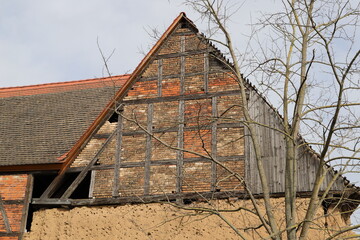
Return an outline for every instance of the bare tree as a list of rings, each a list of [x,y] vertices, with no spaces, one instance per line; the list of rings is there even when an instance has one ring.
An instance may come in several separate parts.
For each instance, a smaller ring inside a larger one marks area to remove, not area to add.
[[[356,29],[358,22],[360,4],[349,1],[294,1],[283,1],[281,12],[265,15],[260,24],[256,25],[259,29],[268,29],[271,43],[267,49],[262,46],[263,42],[256,42],[256,33],[252,36],[250,44],[254,52],[247,66],[248,71],[246,75],[257,81],[258,87],[270,96],[279,99],[277,108],[282,112],[283,128],[274,130],[283,132],[286,144],[285,207],[286,229],[279,229],[274,216],[274,208],[271,203],[268,179],[265,173],[261,149],[256,131],[258,124],[250,114],[246,96],[247,84],[243,77],[237,52],[227,25],[229,20],[236,9],[230,2],[202,0],[190,0],[185,2],[198,12],[202,18],[207,20],[211,32],[221,33],[224,40],[211,39],[226,48],[232,61],[231,68],[238,82],[243,103],[244,121],[251,137],[262,188],[267,220],[261,219],[272,239],[280,239],[283,231],[287,232],[287,239],[306,239],[316,211],[326,199],[333,183],[340,174],[356,170],[360,157],[358,144],[360,123],[359,110],[360,100],[356,93],[359,89],[359,58],[360,52],[356,43]],[[297,193],[297,169],[298,148],[305,144],[313,146],[319,153],[320,164],[317,169],[316,177],[306,215],[303,219],[297,219],[296,199]],[[338,171],[324,192],[319,191],[328,171],[328,163],[332,163]],[[343,230],[346,231],[360,227],[356,225]],[[307,138],[308,143],[304,143],[300,134]],[[330,237],[339,236],[340,232]]]

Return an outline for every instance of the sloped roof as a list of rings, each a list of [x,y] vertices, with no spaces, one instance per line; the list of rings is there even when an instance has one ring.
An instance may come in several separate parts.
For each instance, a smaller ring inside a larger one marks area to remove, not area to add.
[[[0,88],[0,166],[42,164],[59,163],[61,156],[70,150],[70,149],[99,114],[121,86],[125,83],[130,75],[122,75],[106,78],[102,78],[68,82],[45,84],[21,87],[5,88]]]

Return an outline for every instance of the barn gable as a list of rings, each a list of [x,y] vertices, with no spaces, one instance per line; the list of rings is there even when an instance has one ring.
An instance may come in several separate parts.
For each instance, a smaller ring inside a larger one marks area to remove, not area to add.
[[[222,162],[229,168],[244,175],[244,129],[239,119],[242,115],[241,102],[237,83],[222,63],[213,56],[218,50],[208,43],[198,32],[190,20],[182,13],[167,32],[171,32],[159,43],[159,48],[152,52],[148,62],[134,79],[125,96],[117,101],[107,119],[99,128],[71,164],[69,171],[84,171],[79,179],[91,176],[91,184],[89,196],[94,198],[156,195],[203,192],[213,192],[242,191],[243,186],[233,177],[213,162],[212,158]],[[73,184],[69,192],[65,193],[62,198],[70,197],[77,184]]]
[[[116,198],[115,202],[140,201],[152,201],[161,199],[196,198],[207,195],[226,197],[240,195],[245,196],[244,182],[253,193],[262,195],[262,191],[253,154],[251,142],[244,123],[240,93],[236,79],[231,71],[231,66],[216,48],[200,34],[194,25],[182,12],[136,69],[122,89],[117,93],[88,131],[86,139],[70,152],[64,169],[35,203],[68,204],[85,204],[90,202],[73,200],[82,191],[81,198],[90,198],[92,205],[106,198]],[[248,81],[248,101],[252,116],[257,122],[271,127],[258,126],[257,130],[261,140],[260,144],[264,152],[264,160],[272,194],[284,194],[285,145],[282,134],[278,131],[271,131],[272,128],[282,129],[281,117]],[[298,192],[311,192],[318,161],[317,156],[307,146],[299,149]],[[340,193],[345,187],[344,179],[340,178],[331,189]],[[334,175],[330,168],[323,186],[323,191]],[[244,181],[237,180],[228,170],[238,173]],[[85,184],[86,191],[79,190]],[[311,175],[304,179],[304,174]]]

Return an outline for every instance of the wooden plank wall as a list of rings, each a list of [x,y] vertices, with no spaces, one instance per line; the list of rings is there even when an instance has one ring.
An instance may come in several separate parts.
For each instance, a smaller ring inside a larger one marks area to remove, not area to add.
[[[264,163],[264,167],[268,178],[271,192],[276,193],[285,192],[285,141],[282,133],[272,130],[272,129],[256,125],[256,133],[259,138],[262,151],[262,155]],[[306,145],[298,149],[298,160],[297,191],[302,192],[307,192],[312,191],[312,187],[315,181],[315,177],[319,162],[315,154],[312,153]],[[276,113],[264,100],[258,93],[253,90],[249,90],[249,106],[250,114],[254,121],[263,124],[272,128],[283,130],[282,121]],[[251,139],[247,136],[246,157],[246,180],[253,193],[262,193],[262,190],[258,173],[253,170],[257,168]],[[343,190],[344,185],[339,178],[330,190]],[[322,185],[321,190],[325,190],[333,175],[329,172],[326,177]]]

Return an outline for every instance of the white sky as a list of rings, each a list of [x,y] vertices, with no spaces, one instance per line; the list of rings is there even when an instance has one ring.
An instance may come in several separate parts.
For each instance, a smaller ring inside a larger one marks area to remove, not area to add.
[[[64,0],[60,1],[50,0],[34,0],[30,1],[16,0],[0,0],[0,87],[6,87],[94,78],[103,76],[102,69],[103,64],[97,46],[97,37],[103,51],[107,55],[116,50],[110,61],[110,71],[115,75],[130,73],[135,68],[142,58],[141,50],[147,51],[153,42],[147,32],[152,28],[156,28],[162,33],[182,11],[186,12],[188,17],[196,21],[199,16],[177,1],[157,0],[148,1],[144,0]],[[244,9],[238,13],[240,17],[238,27],[247,29],[246,25],[249,21],[250,12]],[[244,5],[251,5],[253,12],[258,11],[262,1],[253,1]]]
[[[147,52],[154,42],[146,31],[156,27],[161,34],[183,10],[189,16],[201,30],[205,28],[197,14],[187,7],[174,0],[60,0],[34,0],[30,1],[18,0],[0,0],[0,87],[7,87],[76,80],[108,76],[103,71],[103,63],[97,45],[97,37],[103,51],[108,56],[115,48],[116,50],[109,63],[111,74],[116,75],[131,73],[143,57],[142,51]],[[249,32],[250,15],[255,20],[259,11],[268,11],[274,8],[274,1],[245,0],[243,6],[234,18],[232,30],[238,34],[233,36],[239,47],[247,41],[243,35]],[[356,177],[349,177],[354,181]]]

